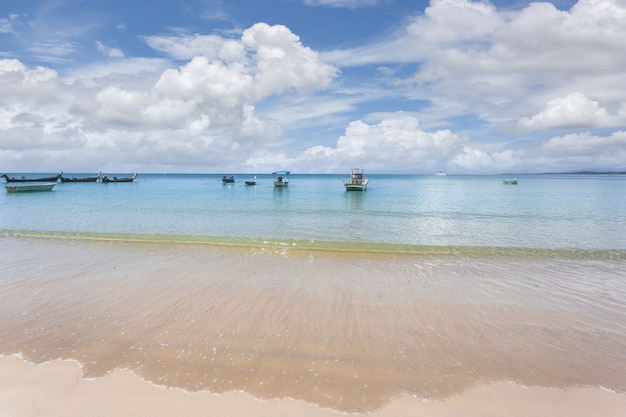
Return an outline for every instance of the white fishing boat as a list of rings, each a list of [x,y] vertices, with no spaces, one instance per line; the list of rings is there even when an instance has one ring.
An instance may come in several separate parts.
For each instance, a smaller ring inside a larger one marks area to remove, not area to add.
[[[287,170],[279,170],[272,173],[277,176],[273,183],[275,187],[280,188],[287,187],[289,183],[289,180],[287,176],[291,173]]]
[[[434,175],[439,176],[447,176],[447,173],[445,171],[441,170],[439,171]]]
[[[369,179],[365,177],[362,169],[358,168],[352,168],[350,176],[348,179],[344,180],[344,184],[346,191],[365,191],[369,182]]]
[[[57,183],[24,183],[22,184],[5,185],[6,191],[10,193],[25,192],[47,191],[51,191]]]

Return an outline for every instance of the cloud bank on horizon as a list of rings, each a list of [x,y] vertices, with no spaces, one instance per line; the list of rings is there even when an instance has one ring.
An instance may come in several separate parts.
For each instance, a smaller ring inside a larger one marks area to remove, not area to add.
[[[0,172],[266,172],[284,168],[299,173],[342,173],[351,167],[361,167],[372,173],[432,173],[444,168],[451,173],[545,172],[587,170],[625,171],[626,163],[626,0],[582,0],[561,8],[550,2],[500,4],[467,0],[431,0],[429,4],[388,0],[269,0],[257,14],[238,14],[253,3],[238,0],[224,7],[220,2],[195,2],[139,22],[145,1],[132,2],[137,9],[128,10],[105,1],[82,2],[63,0],[53,3],[38,1],[5,5],[0,8]],[[371,32],[356,33],[364,27],[371,27]]]

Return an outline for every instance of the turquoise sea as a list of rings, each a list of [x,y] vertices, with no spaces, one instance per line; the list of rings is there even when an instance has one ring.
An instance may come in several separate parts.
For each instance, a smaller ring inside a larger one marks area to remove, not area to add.
[[[289,188],[274,189],[271,175],[257,174],[257,186],[246,186],[243,182],[254,175],[237,175],[235,184],[221,184],[221,174],[140,174],[134,183],[58,183],[52,192],[0,194],[0,230],[4,233],[26,232],[31,234],[130,235],[149,239],[225,241],[260,244],[317,245],[333,247],[363,245],[376,249],[409,250],[430,247],[608,250],[626,250],[626,175],[517,175],[518,185],[502,184],[509,176],[370,175],[370,186],[366,192],[345,192],[342,183],[346,175],[291,175]],[[14,176],[44,176],[48,174],[8,174]],[[69,176],[89,176],[94,174],[65,174]]]

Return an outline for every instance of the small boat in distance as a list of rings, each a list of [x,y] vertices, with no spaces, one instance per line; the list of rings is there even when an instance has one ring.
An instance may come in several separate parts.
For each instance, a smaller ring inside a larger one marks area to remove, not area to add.
[[[278,177],[273,181],[274,187],[280,188],[283,188],[288,186],[289,180],[286,176],[290,174],[290,171],[286,170],[279,170],[272,173]]]
[[[512,185],[517,185],[518,183],[517,179],[513,178],[515,179],[505,180],[503,180],[503,184]]]
[[[109,183],[128,182],[132,182],[137,176],[137,172],[130,177],[124,177],[120,178],[118,177],[114,177],[110,178],[106,176],[101,177],[101,182],[104,183]]]
[[[5,185],[5,188],[8,193],[26,192],[47,191],[51,191],[57,183],[52,181],[52,183],[30,184],[9,185]]]
[[[23,176],[19,177],[20,178],[10,177],[4,173],[0,177],[5,179],[7,183],[26,182],[55,182],[62,177],[62,172],[59,174],[54,176],[46,177],[41,177],[31,178]]]
[[[369,182],[369,179],[365,177],[362,169],[356,168],[352,168],[350,177],[348,179],[344,180],[344,184],[346,191],[365,191]]]
[[[99,173],[95,176],[85,177],[67,177],[61,176],[60,178],[62,183],[86,182],[96,182],[100,179],[101,173]]]
[[[249,180],[246,180],[245,183],[246,186],[256,185],[256,176],[254,176],[253,179]]]
[[[439,176],[447,176],[447,173],[445,171],[441,170],[439,171],[434,175]]]
[[[222,178],[222,182],[225,183],[234,183],[235,181],[235,177],[231,175],[230,177],[223,176]]]

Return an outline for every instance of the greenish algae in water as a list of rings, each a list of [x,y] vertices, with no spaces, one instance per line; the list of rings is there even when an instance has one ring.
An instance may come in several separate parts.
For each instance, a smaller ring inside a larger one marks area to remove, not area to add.
[[[255,249],[286,256],[296,256],[315,252],[319,254],[325,253],[329,256],[333,255],[340,256],[361,254],[365,256],[382,255],[456,256],[475,258],[506,258],[510,257],[527,258],[548,258],[626,260],[626,251],[620,250],[543,249],[533,248],[475,246],[435,246],[381,243],[347,242],[304,240],[289,240],[273,238],[250,238],[192,235],[157,234],[93,233],[22,231],[6,231],[0,231],[0,236],[9,237],[22,237],[48,239],[81,240],[94,242],[167,244],[174,245],[182,244],[210,246],[237,249]]]

